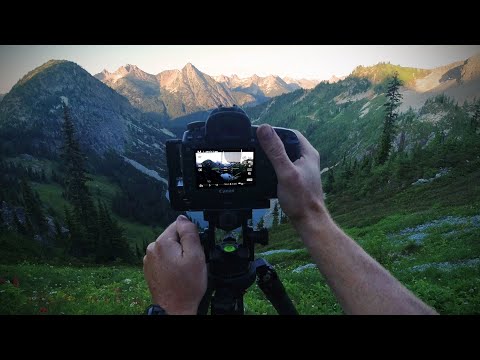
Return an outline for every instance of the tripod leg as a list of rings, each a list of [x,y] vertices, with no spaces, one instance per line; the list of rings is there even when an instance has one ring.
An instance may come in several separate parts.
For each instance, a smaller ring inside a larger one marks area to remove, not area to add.
[[[214,288],[209,284],[205,293],[200,303],[198,308],[197,315],[207,315],[209,306],[211,302],[213,291],[214,293]]]
[[[257,278],[257,284],[262,291],[280,315],[298,315],[298,313],[294,306],[278,276],[278,275],[272,266],[267,261],[262,258],[258,258],[255,262]]]

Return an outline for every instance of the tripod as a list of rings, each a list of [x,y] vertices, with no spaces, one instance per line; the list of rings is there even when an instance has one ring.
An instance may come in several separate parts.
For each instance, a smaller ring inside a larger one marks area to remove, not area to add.
[[[200,238],[204,249],[208,270],[208,285],[207,290],[199,306],[198,315],[206,315],[210,304],[211,315],[244,315],[244,304],[243,297],[247,290],[256,280],[259,287],[280,315],[294,315],[298,314],[275,270],[264,258],[254,259],[254,247],[255,243],[266,245],[268,241],[268,229],[254,230],[248,224],[248,220],[252,218],[252,209],[242,209],[238,210],[204,210],[204,218],[209,224],[207,229],[200,233]],[[238,244],[232,236],[226,236],[220,244],[216,244],[215,237],[216,228],[229,231],[241,226],[243,242]]]

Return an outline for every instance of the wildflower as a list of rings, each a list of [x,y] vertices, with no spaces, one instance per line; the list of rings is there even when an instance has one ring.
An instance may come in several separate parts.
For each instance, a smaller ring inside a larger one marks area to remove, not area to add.
[[[39,311],[42,313],[47,313],[48,311],[49,310],[45,307],[41,307]]]
[[[132,280],[128,278],[127,277],[124,281],[124,283],[129,284],[130,284]]]
[[[13,280],[12,281],[13,286],[15,287],[19,287],[19,280],[17,276],[14,276]]]

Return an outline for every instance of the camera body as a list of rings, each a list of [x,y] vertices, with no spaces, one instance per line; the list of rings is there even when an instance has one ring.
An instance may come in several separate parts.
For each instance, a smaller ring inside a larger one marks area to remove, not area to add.
[[[269,208],[269,199],[277,197],[277,178],[272,165],[260,145],[256,135],[257,126],[252,126],[249,117],[237,106],[215,108],[205,122],[193,122],[188,125],[182,139],[166,141],[167,164],[169,171],[169,197],[172,208],[177,211],[198,210],[249,209]],[[274,128],[284,145],[290,160],[294,161],[301,156],[300,144],[296,135],[292,130],[281,128]]]

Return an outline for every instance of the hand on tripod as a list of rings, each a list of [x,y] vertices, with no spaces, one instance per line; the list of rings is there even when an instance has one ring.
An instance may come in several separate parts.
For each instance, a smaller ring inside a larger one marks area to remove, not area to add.
[[[207,271],[204,253],[200,241],[197,227],[184,216],[180,215],[158,238],[155,242],[149,244],[144,259],[144,274],[152,296],[153,303],[161,306],[169,314],[177,314],[192,315],[197,314],[198,307],[207,286]]]

